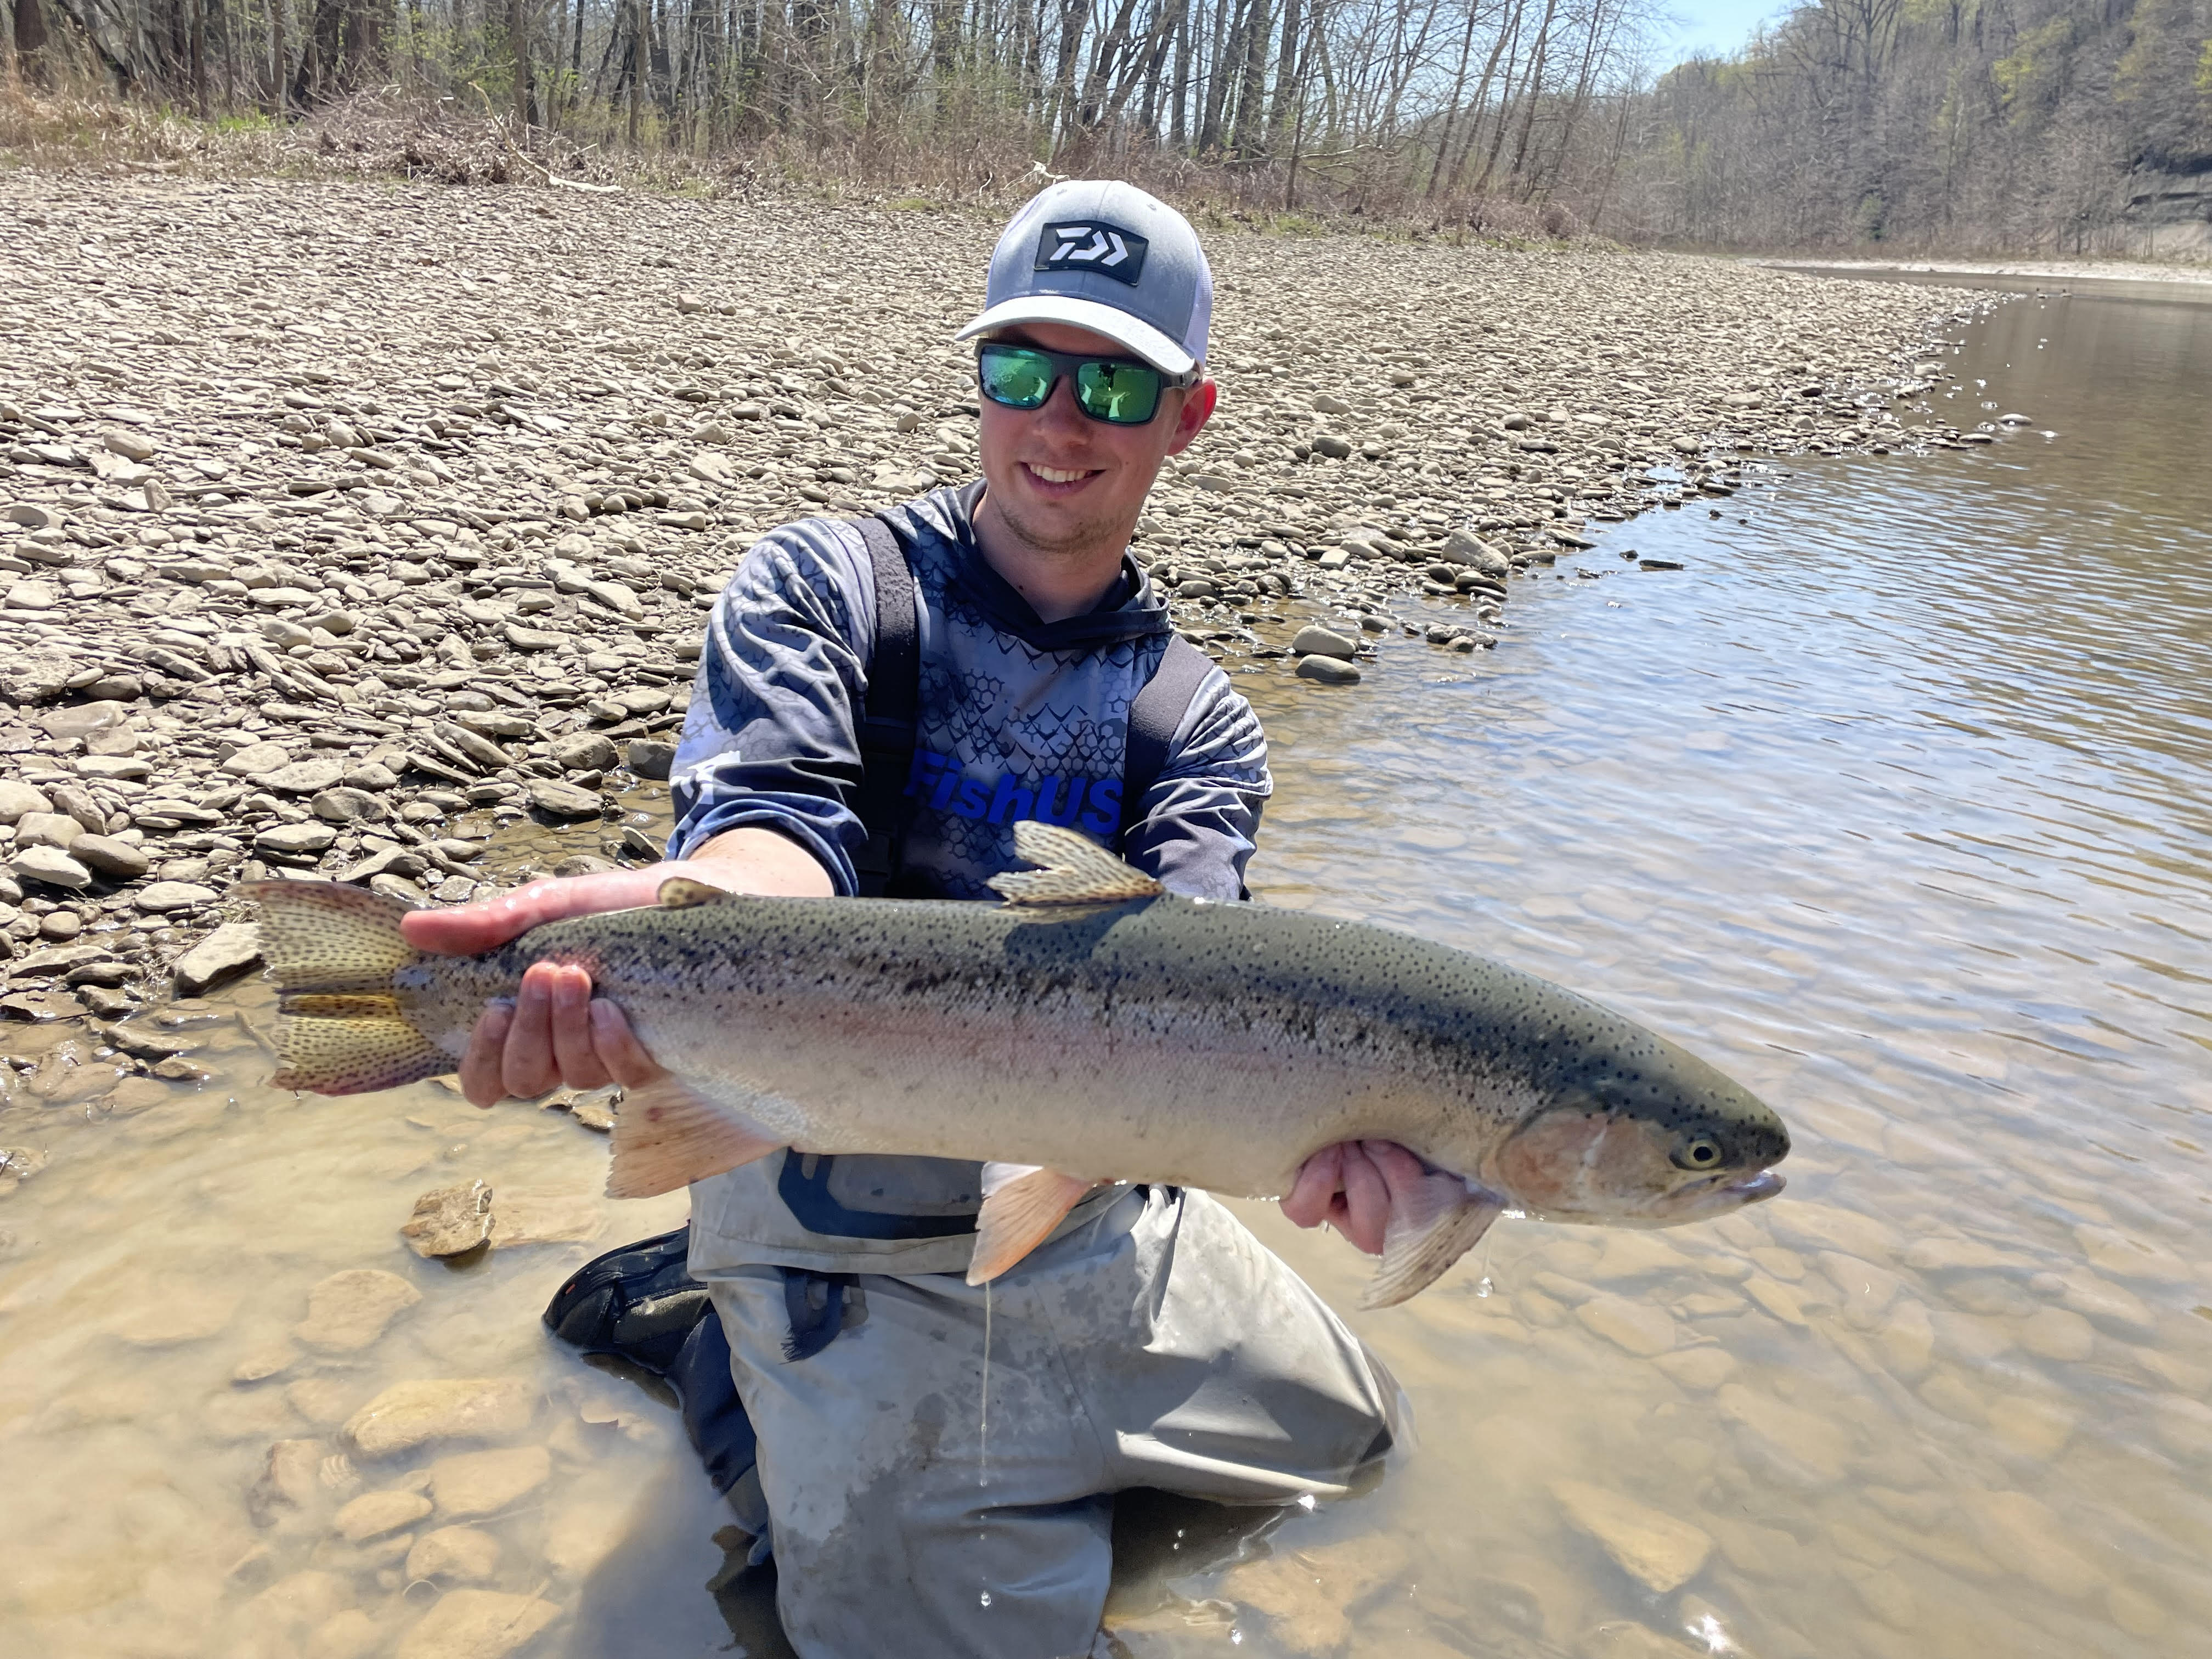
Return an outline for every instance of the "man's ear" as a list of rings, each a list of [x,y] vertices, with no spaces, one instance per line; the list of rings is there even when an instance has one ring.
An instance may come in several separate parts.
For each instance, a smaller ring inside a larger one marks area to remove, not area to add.
[[[1178,454],[1191,444],[1214,412],[1218,398],[1217,384],[1207,377],[1188,390],[1182,403],[1170,442],[1166,452],[1169,455]]]

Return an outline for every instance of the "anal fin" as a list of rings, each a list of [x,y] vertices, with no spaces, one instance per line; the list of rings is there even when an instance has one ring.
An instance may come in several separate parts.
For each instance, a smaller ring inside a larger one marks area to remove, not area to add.
[[[1034,1166],[987,1164],[985,1173],[985,1195],[977,1219],[977,1239],[965,1281],[972,1285],[985,1284],[1012,1267],[1049,1236],[1079,1200],[1100,1182]]]
[[[1411,1188],[1394,1188],[1381,1265],[1358,1299],[1360,1309],[1370,1310],[1397,1305],[1431,1285],[1479,1241],[1504,1208],[1502,1200],[1446,1171],[1431,1171]]]
[[[734,1109],[704,1098],[672,1074],[665,1074],[650,1084],[627,1091],[615,1118],[607,1194],[613,1198],[653,1197],[757,1160],[783,1146]]]

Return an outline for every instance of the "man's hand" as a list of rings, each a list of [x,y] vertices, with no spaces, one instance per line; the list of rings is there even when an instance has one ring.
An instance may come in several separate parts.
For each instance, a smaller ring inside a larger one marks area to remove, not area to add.
[[[447,910],[413,912],[402,920],[403,933],[415,948],[436,953],[474,954],[493,950],[535,926],[574,916],[652,905],[662,884],[678,875],[737,892],[826,896],[831,890],[827,872],[803,848],[771,830],[747,827],[716,836],[692,860],[534,882],[495,898]],[[640,1087],[662,1074],[613,1002],[592,997],[589,972],[574,964],[538,963],[526,970],[514,1000],[491,1003],[474,1028],[459,1072],[463,1094],[481,1109],[506,1097],[533,1097],[561,1084],[572,1088]]]
[[[1304,1229],[1328,1222],[1364,1253],[1378,1256],[1382,1252],[1385,1230],[1398,1194],[1416,1185],[1426,1172],[1419,1158],[1395,1142],[1374,1139],[1339,1143],[1315,1153],[1302,1165],[1291,1191],[1279,1202],[1284,1215]]]

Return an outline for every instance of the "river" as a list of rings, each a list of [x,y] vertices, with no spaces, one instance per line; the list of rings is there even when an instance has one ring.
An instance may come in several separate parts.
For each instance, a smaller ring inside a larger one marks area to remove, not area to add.
[[[1972,325],[1917,407],[1961,428],[2024,412],[1994,443],[1954,452],[1747,463],[1744,489],[1607,527],[1596,549],[1517,581],[1501,643],[1470,659],[1392,635],[1356,689],[1246,678],[1272,734],[1279,786],[1253,884],[1263,899],[1406,926],[1547,975],[1640,1018],[1728,1069],[1779,1109],[1796,1134],[1785,1195],[1723,1222],[1648,1235],[1502,1222],[1475,1258],[1407,1306],[1357,1318],[1413,1399],[1419,1443],[1360,1496],[1267,1519],[1130,1504],[1115,1638],[1128,1654],[1668,1656],[2183,1656],[2212,1614],[2212,1243],[2205,1213],[2212,1030],[2212,306],[2181,290],[2021,297]],[[682,1218],[682,1199],[602,1204],[605,1140],[564,1114],[513,1105],[481,1115],[436,1084],[368,1106],[263,1089],[270,995],[252,982],[221,994],[190,1038],[218,1079],[185,1101],[92,1121],[93,1079],[54,1088],[30,1134],[14,1109],[5,1135],[51,1155],[0,1206],[0,1442],[9,1492],[0,1648],[76,1656],[386,1654],[440,1589],[473,1577],[514,1620],[560,1614],[529,1652],[597,1658],[779,1652],[762,1571],[744,1571],[664,1404],[553,1349],[534,1315],[571,1264]],[[489,1472],[492,1519],[471,1516],[465,1477],[354,1465],[328,1437],[380,1389],[416,1377],[523,1379],[549,1461]],[[407,1256],[392,1231],[423,1188],[482,1177],[538,1235],[453,1268]],[[1364,1273],[1349,1248],[1245,1205],[1251,1223],[1341,1308]],[[428,1513],[349,1540],[329,1529],[337,1506],[396,1486]],[[446,1545],[436,1585],[416,1551],[457,1522],[492,1545]],[[58,1033],[9,1036],[27,1060]]]

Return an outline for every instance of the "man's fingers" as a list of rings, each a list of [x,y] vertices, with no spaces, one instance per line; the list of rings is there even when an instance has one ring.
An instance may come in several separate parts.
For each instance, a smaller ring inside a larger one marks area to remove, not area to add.
[[[414,948],[439,953],[472,954],[491,950],[531,928],[569,916],[650,905],[654,902],[660,884],[672,874],[684,872],[685,866],[662,864],[641,868],[601,872],[584,876],[539,880],[486,901],[447,909],[415,911],[402,918],[403,934]]]
[[[601,997],[590,1001],[588,1012],[595,1050],[612,1079],[628,1088],[641,1087],[664,1074],[663,1069],[651,1057],[638,1041],[620,1006]]]
[[[458,1069],[463,1096],[479,1109],[489,1109],[504,1097],[503,1069],[505,1041],[514,1021],[514,1004],[503,1000],[489,1004],[472,1030],[470,1042]]]
[[[1310,1157],[1299,1169],[1290,1192],[1279,1200],[1283,1215],[1302,1228],[1312,1228],[1328,1219],[1334,1199],[1340,1187],[1343,1147],[1338,1145],[1327,1147]]]
[[[597,1089],[612,1080],[596,1048],[589,1011],[592,998],[592,981],[586,969],[572,964],[557,967],[552,977],[550,1024],[553,1053],[560,1081],[573,1089]]]
[[[1381,1255],[1391,1205],[1391,1193],[1382,1173],[1366,1152],[1364,1143],[1346,1146],[1344,1162],[1345,1214],[1339,1227],[1357,1248],[1370,1255]]]
[[[534,963],[524,975],[516,1000],[516,1009],[504,1048],[502,1079],[506,1094],[526,1099],[543,1094],[557,1081],[551,1035],[552,986],[561,972],[555,963]]]

